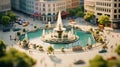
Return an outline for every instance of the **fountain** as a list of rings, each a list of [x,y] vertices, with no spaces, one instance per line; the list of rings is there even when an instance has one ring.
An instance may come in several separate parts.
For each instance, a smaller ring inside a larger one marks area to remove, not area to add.
[[[88,45],[91,45],[91,38],[89,36],[88,41]]]
[[[57,22],[55,29],[54,27],[52,31],[54,32],[49,32],[49,33],[44,30],[46,29],[43,29],[43,33],[41,37],[40,38],[42,41],[50,43],[71,43],[76,41],[80,38],[74,33],[74,29],[72,27],[70,31],[66,32],[66,28],[63,27],[61,16],[60,12],[59,10]],[[50,25],[50,21],[48,24]]]

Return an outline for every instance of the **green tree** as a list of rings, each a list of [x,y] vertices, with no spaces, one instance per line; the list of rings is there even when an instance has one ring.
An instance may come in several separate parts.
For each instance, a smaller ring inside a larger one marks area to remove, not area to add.
[[[3,25],[9,25],[10,23],[10,17],[8,16],[2,16],[1,20]]]
[[[36,60],[27,55],[26,53],[18,51],[18,50],[14,48],[10,48],[6,53],[6,56],[2,57],[0,60],[0,66],[3,67],[31,67],[36,64]]]
[[[115,50],[115,51],[120,57],[120,46],[119,44]]]
[[[11,10],[10,12],[9,10],[8,15],[10,17],[11,21],[15,21],[17,19],[15,13],[14,14]]]
[[[25,27],[23,30],[24,34],[26,31]]]
[[[84,16],[84,12],[82,11],[78,11],[76,15],[79,17],[83,17]]]
[[[98,55],[96,55],[93,59],[88,62],[90,63],[89,67],[107,67],[107,63],[106,60],[104,60],[102,56]]]
[[[17,36],[20,36],[22,34],[19,32],[17,32]]]
[[[99,24],[106,25],[109,21],[109,17],[106,15],[101,15],[98,19]]]
[[[5,55],[6,45],[0,38],[0,57]]]
[[[61,50],[61,52],[65,52],[64,47],[62,47]]]
[[[50,45],[47,49],[47,51],[50,55],[53,51],[54,54],[54,48],[51,46]]]
[[[75,9],[70,9],[69,12],[71,17],[73,17],[75,15],[76,11]]]
[[[94,13],[92,12],[87,12],[85,16],[84,17],[85,20],[88,21],[89,21],[94,18]]]

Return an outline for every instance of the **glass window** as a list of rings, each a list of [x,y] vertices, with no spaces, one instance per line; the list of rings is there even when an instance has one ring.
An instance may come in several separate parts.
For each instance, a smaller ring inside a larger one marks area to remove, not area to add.
[[[115,2],[114,7],[117,7],[117,4]]]
[[[114,9],[114,13],[117,13],[117,11],[118,10]]]
[[[117,15],[114,15],[114,18],[117,19]]]

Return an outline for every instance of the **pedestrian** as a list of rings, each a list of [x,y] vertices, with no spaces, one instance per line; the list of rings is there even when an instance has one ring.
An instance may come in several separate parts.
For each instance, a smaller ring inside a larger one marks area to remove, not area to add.
[[[10,36],[10,41],[11,39],[11,34]]]

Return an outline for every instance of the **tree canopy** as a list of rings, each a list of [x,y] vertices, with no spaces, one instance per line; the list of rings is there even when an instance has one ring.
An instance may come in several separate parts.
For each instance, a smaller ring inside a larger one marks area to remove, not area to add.
[[[87,12],[85,16],[84,15],[84,19],[87,21],[89,21],[94,17],[94,13],[92,12]]]
[[[8,16],[2,16],[2,19],[1,20],[3,25],[6,25],[10,24],[10,17]]]
[[[6,53],[6,55],[1,58],[0,61],[0,66],[3,67],[32,67],[35,63],[36,65],[36,60],[35,60],[26,54],[26,53],[18,51],[18,50],[14,48],[10,48]]]
[[[115,50],[115,51],[119,56],[120,54],[120,46],[119,44]]]
[[[18,50],[14,48],[10,48],[6,50],[6,45],[0,38],[0,67],[31,67],[36,64],[36,60],[26,54],[26,53],[18,51]]]
[[[4,56],[6,48],[6,44],[0,39],[0,57],[3,56]]]
[[[106,15],[101,15],[98,19],[98,21],[99,23],[104,25],[108,23],[109,21],[109,17]]]

